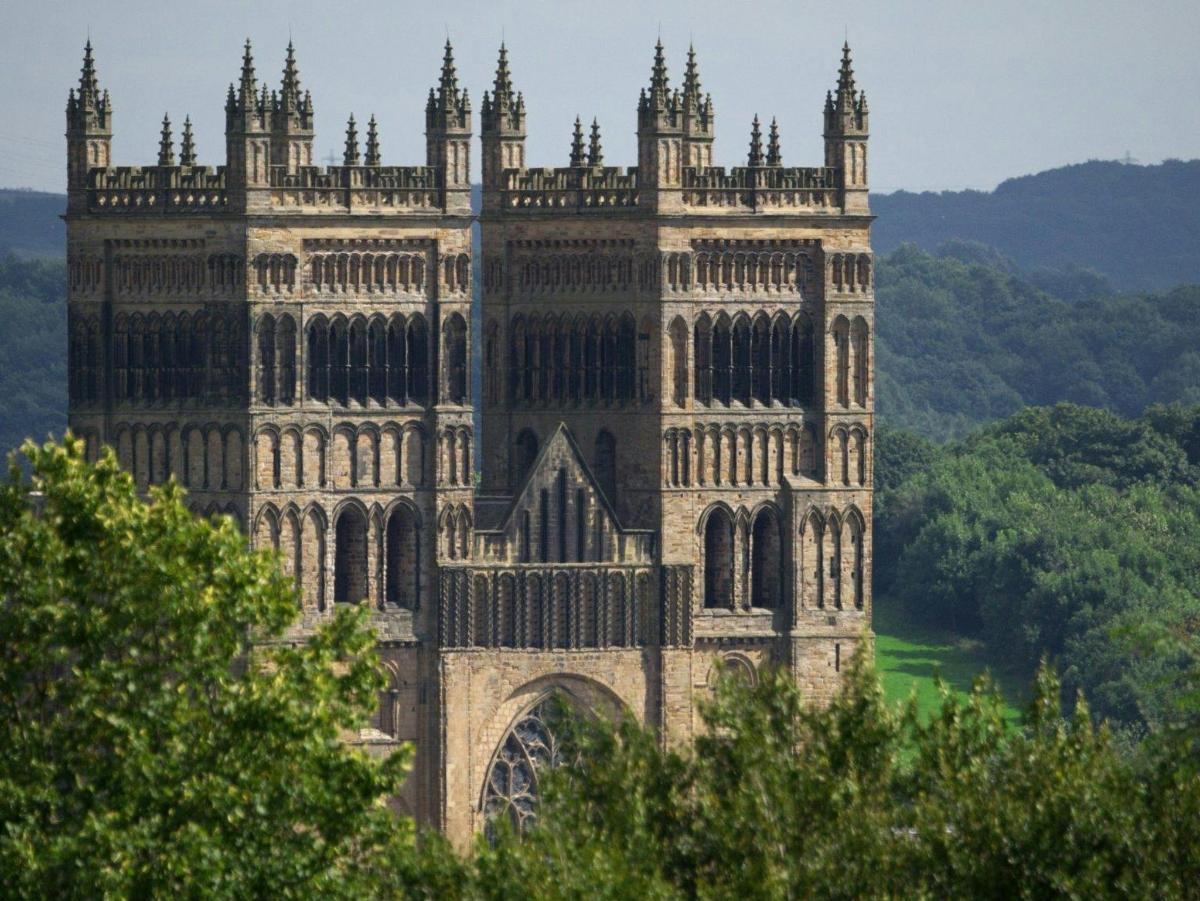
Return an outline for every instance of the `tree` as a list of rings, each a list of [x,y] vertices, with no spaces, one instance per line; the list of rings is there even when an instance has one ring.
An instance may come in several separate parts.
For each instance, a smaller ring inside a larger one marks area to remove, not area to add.
[[[807,704],[787,671],[764,672],[755,686],[724,679],[703,712],[705,732],[693,745],[671,749],[627,718],[615,724],[577,719],[568,733],[572,752],[566,765],[551,775],[537,827],[523,837],[507,832],[468,862],[451,897],[611,898],[1108,897],[1194,897],[1200,857],[1193,817],[1200,808],[1200,780],[1195,771],[1152,763],[1146,774],[1116,752],[1106,730],[1094,726],[1083,702],[1064,718],[1057,679],[1043,666],[1023,730],[1006,728],[994,689],[980,681],[966,700],[944,689],[941,708],[931,720],[917,715],[915,701],[899,714],[889,707],[868,661],[854,660],[841,691],[826,708]]]
[[[14,457],[0,495],[0,771],[0,867],[6,894],[16,897],[119,896],[325,897],[373,894],[403,870],[412,828],[381,804],[404,780],[408,753],[377,761],[343,741],[372,711],[382,682],[362,611],[342,610],[301,644],[285,640],[299,609],[294,585],[269,554],[249,552],[244,537],[229,518],[211,522],[193,517],[174,482],[153,490],[145,503],[108,450],[94,466],[84,461],[81,442],[68,437],[62,446],[25,444],[28,478]]]

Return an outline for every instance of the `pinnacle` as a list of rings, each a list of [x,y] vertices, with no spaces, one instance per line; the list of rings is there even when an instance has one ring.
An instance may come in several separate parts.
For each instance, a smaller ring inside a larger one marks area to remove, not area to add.
[[[344,166],[358,166],[360,162],[356,124],[353,114],[351,114],[347,125],[343,163]]]
[[[180,164],[183,166],[194,166],[196,163],[196,159],[192,127],[190,116],[185,116],[181,141],[180,154]]]
[[[577,167],[583,166],[585,161],[584,144],[582,125],[580,117],[576,116],[574,124],[574,128],[572,144],[570,156],[570,166]]]
[[[165,167],[174,165],[174,155],[172,143],[172,134],[170,122],[168,114],[164,113],[160,141],[157,166]]]
[[[663,45],[660,38],[656,43],[654,63],[652,69],[651,90],[661,92],[665,98],[668,89],[668,78]]]
[[[752,167],[763,165],[764,160],[762,146],[760,121],[757,114],[753,118],[751,137],[748,160],[748,165]]]
[[[591,130],[587,162],[589,166],[600,166],[603,162],[603,158],[600,134],[600,129],[597,119],[594,118],[591,126]]]

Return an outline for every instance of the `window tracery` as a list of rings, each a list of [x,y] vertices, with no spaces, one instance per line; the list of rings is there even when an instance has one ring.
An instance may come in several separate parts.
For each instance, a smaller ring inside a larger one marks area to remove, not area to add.
[[[505,737],[491,765],[486,782],[483,809],[486,822],[485,833],[490,840],[494,837],[497,822],[506,819],[517,832],[525,832],[536,823],[540,794],[540,781],[546,772],[561,765],[564,757],[556,729],[562,702],[554,695],[545,698],[518,719]]]

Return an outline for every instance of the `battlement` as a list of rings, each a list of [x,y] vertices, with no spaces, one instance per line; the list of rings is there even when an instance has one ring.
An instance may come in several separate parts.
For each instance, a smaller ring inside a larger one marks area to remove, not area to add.
[[[349,119],[342,166],[313,166],[314,108],[311,93],[301,90],[294,48],[289,41],[280,90],[272,91],[257,81],[251,49],[247,40],[238,83],[229,85],[225,103],[226,163],[215,168],[197,165],[190,118],[184,124],[177,165],[169,115],[163,118],[157,166],[114,166],[111,159],[112,107],[107,91],[101,91],[90,43],[85,50],[80,86],[70,92],[66,108],[68,153],[68,210],[70,214],[195,214],[217,212],[370,212],[427,215],[434,211],[468,216],[470,103],[465,89],[458,89],[451,49],[447,43],[438,85],[431,93],[426,115],[427,158],[423,166],[382,166],[375,118],[370,119],[363,158],[353,116]]]
[[[509,169],[503,172],[502,207],[512,210],[545,210],[564,209],[595,210],[626,209],[638,206],[638,171],[636,167],[568,167],[562,168]]]
[[[224,210],[227,204],[226,171],[224,167],[185,166],[160,167],[125,166],[91,170],[88,175],[87,204],[89,212],[140,213],[154,211],[186,213]]]

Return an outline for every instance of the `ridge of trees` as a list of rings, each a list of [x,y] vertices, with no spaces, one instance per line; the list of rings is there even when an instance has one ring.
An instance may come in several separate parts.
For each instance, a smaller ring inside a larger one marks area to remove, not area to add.
[[[871,198],[872,211],[879,217],[871,230],[876,253],[886,255],[908,241],[930,250],[957,238],[992,246],[1015,261],[1024,271],[1079,265],[1100,272],[1122,291],[1167,289],[1177,284],[1200,282],[1200,258],[1194,250],[1200,242],[1200,216],[1193,201],[1200,193],[1200,160],[1170,160],[1146,166],[1096,160],[1006,180],[992,192],[976,191],[874,194]]]
[[[897,604],[908,618],[981,640],[996,665],[1029,677],[1045,655],[1057,665],[1069,692],[1084,690],[1094,713],[1134,736],[1171,725],[1179,701],[1190,692],[1191,647],[1200,616],[1200,406],[1156,405],[1134,420],[1107,411],[1069,404],[1026,408],[1004,421],[981,427],[965,439],[938,446],[914,434],[885,429],[877,431],[874,581],[876,605]]]

